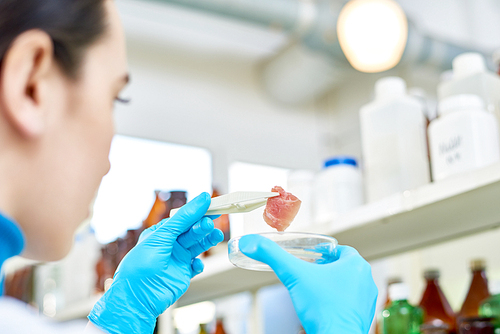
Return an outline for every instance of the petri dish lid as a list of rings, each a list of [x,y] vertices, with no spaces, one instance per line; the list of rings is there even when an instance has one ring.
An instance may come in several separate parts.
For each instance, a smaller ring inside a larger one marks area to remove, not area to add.
[[[331,263],[337,259],[337,247],[338,243],[335,238],[328,236],[319,234],[296,232],[270,232],[258,234],[275,242],[282,248],[289,253],[307,262],[321,264]],[[228,256],[231,263],[239,268],[257,271],[273,271],[268,265],[250,258],[243,254],[239,248],[239,241],[241,237],[237,237],[231,239],[228,243]]]

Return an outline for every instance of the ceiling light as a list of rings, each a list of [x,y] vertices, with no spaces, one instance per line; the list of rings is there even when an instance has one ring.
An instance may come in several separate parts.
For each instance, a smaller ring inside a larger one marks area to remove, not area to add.
[[[337,24],[337,32],[341,47],[349,63],[357,70],[370,73],[386,71],[398,64],[403,54],[406,44],[408,32],[408,23],[404,12],[398,4],[391,0],[352,0],[345,5],[340,13]]]

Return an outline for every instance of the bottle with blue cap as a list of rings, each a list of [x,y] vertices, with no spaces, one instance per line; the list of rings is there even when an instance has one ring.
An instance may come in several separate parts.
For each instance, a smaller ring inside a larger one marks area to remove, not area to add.
[[[315,222],[322,224],[330,222],[339,216],[350,211],[363,204],[363,188],[361,174],[359,170],[357,161],[354,157],[348,156],[337,156],[324,161],[324,167],[316,176],[314,180],[314,210]]]

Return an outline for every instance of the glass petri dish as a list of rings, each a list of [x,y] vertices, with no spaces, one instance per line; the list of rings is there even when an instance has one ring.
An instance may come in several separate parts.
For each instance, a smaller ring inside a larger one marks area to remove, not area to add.
[[[336,239],[332,237],[318,234],[297,232],[270,232],[268,233],[259,233],[259,235],[268,238],[276,243],[285,250],[298,258],[311,263],[324,264],[330,263],[337,259],[337,247],[338,243]],[[231,263],[237,267],[250,270],[261,271],[273,271],[268,265],[250,258],[243,254],[239,248],[239,241],[241,237],[231,238],[228,244],[228,256]]]

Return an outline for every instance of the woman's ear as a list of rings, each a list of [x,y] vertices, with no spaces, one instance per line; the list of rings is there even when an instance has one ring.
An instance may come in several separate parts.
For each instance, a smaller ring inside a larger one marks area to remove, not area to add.
[[[40,136],[46,128],[48,106],[46,105],[49,98],[45,95],[51,90],[46,88],[50,77],[50,73],[54,68],[53,44],[49,35],[41,30],[29,30],[18,36],[7,51],[1,64],[0,75],[0,111],[14,130],[24,137],[31,138]]]

